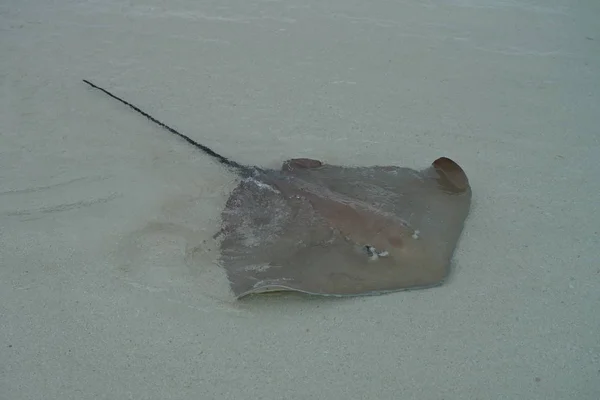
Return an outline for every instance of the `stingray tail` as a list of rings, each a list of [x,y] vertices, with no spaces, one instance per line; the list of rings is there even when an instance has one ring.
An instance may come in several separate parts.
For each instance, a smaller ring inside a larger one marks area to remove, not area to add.
[[[217,153],[208,147],[197,142],[185,135],[179,132],[173,128],[156,119],[136,106],[124,100],[104,89],[84,79],[83,82],[94,88],[103,92],[109,96],[128,106],[151,121],[172,133],[180,137],[206,154],[207,154],[214,158],[221,163],[229,167],[236,169],[243,174],[249,174],[256,170],[256,168],[252,168],[238,163],[223,156]]]

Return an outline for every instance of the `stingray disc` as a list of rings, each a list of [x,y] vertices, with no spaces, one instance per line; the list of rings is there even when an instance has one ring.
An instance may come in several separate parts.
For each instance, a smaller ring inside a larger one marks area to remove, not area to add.
[[[277,291],[295,291],[317,295],[338,296],[370,295],[403,290],[431,287],[441,284],[448,274],[450,262],[470,208],[471,190],[468,179],[460,166],[448,158],[439,158],[422,171],[393,166],[351,167],[328,165],[316,160],[298,159],[286,161],[281,170],[266,170],[253,177],[242,180],[229,197],[222,215],[221,265],[226,269],[233,293],[239,298],[249,294]]]

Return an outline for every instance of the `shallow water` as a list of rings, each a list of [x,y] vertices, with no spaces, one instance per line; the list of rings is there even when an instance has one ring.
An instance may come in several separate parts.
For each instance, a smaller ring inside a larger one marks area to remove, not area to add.
[[[598,7],[595,2],[462,0],[378,2],[332,1],[196,1],[148,2],[7,0],[0,7],[0,347],[2,395],[10,399],[318,398],[415,399],[597,399],[600,392],[600,323],[596,313],[600,298],[599,217],[598,117],[600,103]],[[198,141],[241,163],[273,168],[291,157],[310,157],[334,164],[391,164],[421,169],[440,156],[449,156],[465,168],[473,188],[473,206],[456,253],[451,280],[435,289],[345,300],[272,295],[235,302],[219,265],[214,240],[223,203],[237,182],[236,176],[117,102],[86,86],[80,79],[89,79],[130,101]]]

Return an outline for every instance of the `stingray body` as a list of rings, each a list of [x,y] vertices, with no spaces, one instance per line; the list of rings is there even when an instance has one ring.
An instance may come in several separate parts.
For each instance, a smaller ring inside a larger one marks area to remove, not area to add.
[[[89,82],[85,83],[108,94],[237,171],[242,179],[231,194],[222,213],[222,228],[217,236],[220,240],[220,263],[226,270],[232,290],[238,299],[250,294],[276,291],[294,291],[327,296],[358,296],[437,286],[448,276],[452,257],[470,208],[472,192],[466,174],[459,165],[449,158],[441,157],[422,170],[393,166],[356,167],[329,165],[317,160],[303,158],[287,160],[279,170],[244,166],[222,156],[155,119],[138,108]]]
[[[447,276],[452,256],[470,208],[471,190],[465,173],[455,162],[447,158],[440,158],[422,171],[393,166],[353,167],[326,165],[316,160],[296,159],[285,162],[281,170],[263,171],[256,176],[244,179],[232,193],[222,214],[221,262],[227,271],[233,292],[239,297],[254,293],[289,290],[321,295],[338,296],[365,295],[440,285]]]

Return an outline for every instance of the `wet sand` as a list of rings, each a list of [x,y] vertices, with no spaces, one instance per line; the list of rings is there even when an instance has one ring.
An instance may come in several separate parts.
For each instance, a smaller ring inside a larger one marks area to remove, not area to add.
[[[600,9],[595,2],[474,0],[373,2],[333,1],[198,1],[148,2],[7,0],[0,9],[0,399],[342,399],[600,399],[600,274],[599,145],[600,85]],[[267,295],[236,302],[230,293],[212,237],[219,227],[219,214],[237,178],[234,174],[124,106],[83,84],[82,78],[104,86],[200,142],[241,163],[272,167],[292,157],[310,157],[334,164],[393,164],[422,169],[440,155],[455,159],[468,174],[473,190],[473,207],[455,255],[451,280],[439,288],[373,297],[336,300],[303,296]]]

